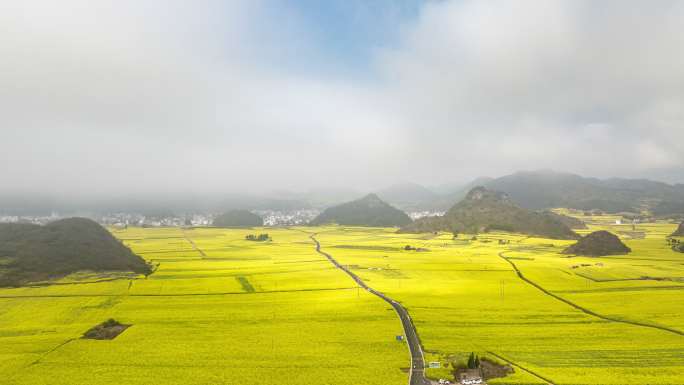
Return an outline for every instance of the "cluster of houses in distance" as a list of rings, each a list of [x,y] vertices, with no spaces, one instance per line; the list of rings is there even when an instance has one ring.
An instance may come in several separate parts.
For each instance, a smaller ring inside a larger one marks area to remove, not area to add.
[[[29,223],[43,225],[62,218],[77,216],[88,217],[106,226],[119,227],[133,226],[150,227],[182,227],[191,226],[196,227],[211,226],[214,218],[217,214],[194,213],[182,214],[150,215],[145,215],[138,213],[110,213],[103,215],[97,215],[78,213],[63,214],[54,212],[49,215],[36,216],[26,215],[21,216],[15,215],[0,215],[0,223]],[[305,225],[319,215],[320,210],[312,209],[286,211],[266,210],[253,211],[254,213],[262,217],[264,221],[264,226],[288,226]],[[424,217],[442,215],[444,212],[430,211],[418,211],[406,213],[414,220]]]

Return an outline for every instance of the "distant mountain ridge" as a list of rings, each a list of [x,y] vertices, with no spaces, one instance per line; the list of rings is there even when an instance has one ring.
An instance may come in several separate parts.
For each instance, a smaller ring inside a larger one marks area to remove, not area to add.
[[[606,179],[588,178],[573,174],[550,171],[535,171],[531,172],[519,172],[490,180],[482,185],[488,188],[506,192],[512,201],[525,208],[532,209],[538,209],[562,207],[587,210],[596,209],[614,213],[624,211],[638,211],[641,204],[658,201],[684,201],[684,185],[674,185],[642,179],[626,179],[616,178]]]
[[[545,211],[544,213],[551,216],[555,218],[566,225],[571,229],[587,229],[588,227],[585,222],[577,218],[561,214],[556,213],[551,211]]]
[[[389,227],[406,225],[412,222],[409,216],[404,212],[386,203],[375,194],[369,194],[360,199],[338,205],[326,209],[309,224],[314,225],[319,225],[331,223],[354,226]]]
[[[311,209],[311,204],[303,197],[272,197],[253,194],[218,193],[196,194],[172,194],[159,196],[151,195],[130,196],[119,198],[79,198],[52,197],[46,194],[40,195],[13,195],[0,193],[0,215],[27,216],[48,216],[53,213],[84,215],[94,217],[110,213],[138,213],[146,216],[175,215],[190,213],[216,213],[234,209],[263,210],[279,210],[286,211],[290,210]]]
[[[644,179],[629,179],[617,178],[603,179],[584,177],[575,174],[545,170],[537,171],[522,171],[496,178],[483,177],[478,178],[451,192],[439,194],[435,200],[419,205],[425,209],[445,210],[465,197],[474,186],[482,186],[492,190],[505,192],[512,201],[523,208],[537,210],[563,207],[584,210],[596,209],[611,213],[626,212],[637,212],[644,208],[650,209],[654,215],[684,214],[684,184],[672,184]]]
[[[5,223],[0,226],[0,286],[15,286],[30,282],[62,277],[74,272],[83,270],[102,271],[129,271],[141,274],[150,274],[151,267],[140,257],[135,254],[96,222],[83,218],[70,218],[53,222],[44,226],[28,224]]]
[[[632,179],[616,178],[602,179],[585,177],[574,174],[547,170],[523,171],[495,178],[482,177],[461,185],[449,184],[429,188],[414,182],[399,183],[376,191],[377,195],[387,203],[407,211],[445,211],[463,198],[474,186],[482,186],[493,190],[505,192],[513,202],[524,208],[535,210],[562,207],[586,210],[597,209],[608,212],[637,211],[647,207],[656,216],[675,216],[684,217],[684,184],[672,184],[644,179]],[[167,213],[185,214],[194,212],[211,213],[223,212],[232,209],[289,211],[311,209],[320,209],[351,200],[360,194],[353,189],[328,188],[296,193],[285,191],[262,192],[258,194],[217,193],[199,194],[179,194],[164,196],[143,196],[112,199],[66,199],[42,195],[0,194],[0,215],[39,215],[48,216],[53,212],[61,213],[102,214],[116,212],[133,212],[151,216]],[[451,179],[448,174],[444,179]]]
[[[464,199],[450,208],[444,216],[421,219],[401,229],[402,232],[417,232],[450,231],[456,233],[476,233],[497,230],[514,232],[554,239],[576,239],[580,237],[575,233],[555,215],[551,215],[547,213],[533,212],[518,206],[504,193],[478,186],[470,190]]]
[[[428,210],[442,211],[447,209],[464,198],[471,189],[477,186],[482,186],[492,190],[505,192],[512,201],[523,208],[537,210],[564,207],[583,210],[591,210],[596,209],[610,213],[627,212],[639,212],[643,208],[648,208],[657,216],[672,214],[684,215],[684,184],[672,184],[644,179],[632,179],[616,178],[602,179],[579,176],[575,174],[545,170],[537,171],[522,171],[496,178],[480,177],[449,192],[442,189],[440,194],[415,183],[400,184],[378,191],[379,195],[388,202],[402,208],[415,211]]]
[[[381,190],[376,193],[381,199],[403,209],[410,209],[418,210],[430,205],[431,203],[440,198],[440,195],[425,187],[419,184],[410,182],[406,182],[404,183],[396,184]]]

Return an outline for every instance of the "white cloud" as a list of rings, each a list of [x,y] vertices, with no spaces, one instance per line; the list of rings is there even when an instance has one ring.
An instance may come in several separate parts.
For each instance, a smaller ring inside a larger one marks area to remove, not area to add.
[[[251,188],[304,188],[329,184],[367,188],[406,179],[436,184],[485,174],[496,175],[522,168],[553,168],[599,175],[632,175],[656,167],[680,167],[684,162],[684,50],[683,2],[568,1],[542,0],[487,2],[476,1],[428,2],[417,19],[401,27],[400,45],[378,50],[371,77],[351,79],[321,71],[306,73],[319,40],[299,22],[293,10],[260,1],[72,1],[0,1],[0,170],[4,188],[35,189],[47,185],[67,193],[97,185],[100,190],[156,191]],[[637,155],[616,161],[614,153]]]
[[[392,94],[408,125],[418,129],[412,130],[416,141],[431,149],[448,153],[449,167],[443,167],[444,159],[437,162],[425,157],[425,164],[440,167],[445,173],[455,164],[484,173],[498,174],[507,168],[533,168],[548,167],[607,175],[613,174],[630,175],[635,167],[644,169],[648,166],[684,164],[684,150],[672,141],[684,132],[681,102],[684,95],[684,39],[684,6],[681,2],[567,1],[529,0],[494,2],[468,1],[439,2],[428,5],[414,27],[408,30],[403,47],[384,54],[380,63],[393,87]],[[618,164],[612,156],[615,152],[636,153],[645,146],[645,141],[652,142],[650,159],[660,154],[661,162],[648,163],[640,156]],[[485,169],[471,159],[490,159]]]

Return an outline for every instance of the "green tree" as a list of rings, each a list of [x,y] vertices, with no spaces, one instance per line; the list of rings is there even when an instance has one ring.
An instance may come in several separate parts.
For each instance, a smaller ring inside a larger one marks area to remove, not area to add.
[[[480,367],[480,360],[478,356],[473,352],[471,352],[467,362],[467,368],[470,369],[476,369]]]

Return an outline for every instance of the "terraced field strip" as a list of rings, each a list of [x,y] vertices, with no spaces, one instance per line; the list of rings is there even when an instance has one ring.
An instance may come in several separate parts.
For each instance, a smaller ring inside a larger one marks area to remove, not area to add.
[[[504,251],[497,254],[512,266],[518,277],[525,282],[536,288],[547,295],[589,315],[608,321],[627,324],[637,326],[651,328],[679,335],[684,337],[684,332],[673,328],[636,321],[625,320],[600,314],[572,302],[547,290],[533,281],[525,277],[514,262],[504,255]]]
[[[348,275],[361,287],[380,298],[392,306],[399,317],[403,326],[411,359],[411,364],[409,380],[409,385],[428,385],[432,383],[424,377],[424,359],[422,347],[418,334],[407,310],[400,304],[394,300],[368,286],[362,279],[352,272],[346,267],[342,265],[328,253],[322,251],[320,244],[315,237],[316,234],[311,234],[310,238],[314,241],[317,252],[325,257],[338,268],[345,272]]]
[[[116,281],[121,280],[137,280],[142,279],[137,277],[116,277],[114,278],[105,278],[97,280],[84,281],[64,282],[51,282],[33,283],[29,285],[23,286],[29,288],[36,288],[52,286],[64,286],[73,285],[88,284],[108,282]]]
[[[247,292],[245,291],[233,292],[201,293],[189,293],[167,294],[125,294],[129,297],[181,297],[204,296],[240,295],[247,294],[258,294],[281,293],[302,292],[325,291],[348,290],[358,289],[355,287],[339,287],[337,288],[320,288],[298,289],[261,291]],[[43,295],[18,295],[8,296],[6,295],[0,296],[0,299],[24,299],[47,298],[87,298],[110,297],[119,297],[123,294],[47,294]]]
[[[684,281],[684,277],[669,277],[665,276],[653,277],[628,278],[620,278],[600,279],[594,278],[588,275],[580,273],[576,273],[574,274],[585,279],[590,280],[597,283],[610,282],[619,282],[642,281],[670,281],[675,282],[680,281]]]

